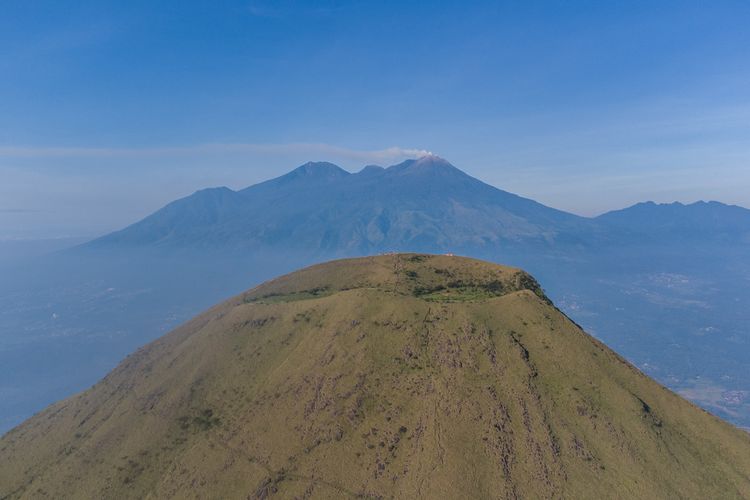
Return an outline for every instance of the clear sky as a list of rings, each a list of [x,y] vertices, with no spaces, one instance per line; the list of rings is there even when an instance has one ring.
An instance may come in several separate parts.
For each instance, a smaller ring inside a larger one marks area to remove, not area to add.
[[[750,1],[626,1],[410,2],[172,1],[71,1],[5,0],[0,15],[0,239],[100,234],[132,222],[172,200],[203,187],[225,185],[236,189],[283,173],[308,160],[328,160],[354,171],[369,163],[388,165],[429,150],[490,184],[578,214],[591,215],[645,200],[663,201],[710,199],[750,206]]]

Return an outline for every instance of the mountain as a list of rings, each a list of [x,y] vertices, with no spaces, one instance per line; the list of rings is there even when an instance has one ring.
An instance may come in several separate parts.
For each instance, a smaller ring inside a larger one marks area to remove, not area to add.
[[[504,251],[507,256],[530,251],[597,251],[600,247],[627,245],[691,243],[710,244],[745,244],[750,242],[750,209],[713,202],[658,204],[646,202],[591,218],[582,217],[549,207],[488,185],[466,174],[441,158],[430,155],[386,168],[370,165],[352,174],[329,162],[309,162],[280,177],[237,191],[224,187],[201,190],[188,197],[175,201],[133,225],[84,245],[85,249],[145,249],[258,252],[284,251],[322,258],[359,255],[394,250],[454,251],[490,256]]]
[[[584,219],[495,188],[469,176],[439,157],[428,156],[385,168],[370,165],[354,175],[330,163],[308,163],[281,177],[236,192],[226,188],[206,189],[172,203],[136,224],[92,242],[88,248],[178,248],[259,251],[281,248],[288,252],[303,251],[308,254],[347,255],[399,249],[462,249],[466,248],[527,245],[545,245],[568,240],[579,241],[588,224]]]
[[[739,206],[723,204],[715,201],[706,202],[702,201],[686,205],[678,202],[667,204],[657,204],[653,202],[640,203],[624,209],[605,213],[594,220],[606,226],[611,234],[615,234],[620,241],[636,241],[640,244],[658,242],[674,243],[679,242],[702,242],[745,244],[750,243],[750,210]]]
[[[406,254],[334,261],[277,278],[213,308],[133,354],[90,390],[55,404],[0,438],[0,498],[266,498],[272,495],[302,498],[747,498],[750,494],[750,436],[666,390],[585,332],[553,306],[536,281],[523,271],[467,258]]]
[[[55,255],[18,260],[0,268],[0,434],[52,402],[85,389],[113,368],[124,356],[210,306],[264,280],[320,261],[394,251],[453,252],[524,268],[545,282],[549,296],[571,317],[650,376],[730,422],[750,429],[750,338],[747,332],[750,307],[750,261],[747,256],[750,210],[712,202],[687,205],[646,203],[594,218],[584,218],[553,209],[482,183],[433,155],[386,168],[370,165],[352,174],[330,163],[308,163],[285,175],[239,191],[222,188],[203,190],[177,201],[124,230]],[[31,249],[17,247],[16,253],[31,254]]]

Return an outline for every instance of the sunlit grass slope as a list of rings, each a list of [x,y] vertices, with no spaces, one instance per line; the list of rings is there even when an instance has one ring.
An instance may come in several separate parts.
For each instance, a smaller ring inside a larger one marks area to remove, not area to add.
[[[52,406],[0,439],[0,498],[371,498],[750,498],[750,437],[661,387],[572,323],[547,300],[538,284],[523,271],[460,257],[402,254],[329,262],[276,279],[212,309],[127,358],[120,366],[88,391]]]

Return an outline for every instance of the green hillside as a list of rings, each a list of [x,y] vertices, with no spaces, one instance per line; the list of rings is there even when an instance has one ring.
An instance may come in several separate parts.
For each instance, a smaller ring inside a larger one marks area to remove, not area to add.
[[[750,498],[750,436],[702,410],[660,386],[572,323],[550,303],[535,280],[522,271],[466,258],[409,254],[334,261],[284,276],[215,307],[135,353],[90,390],[50,407],[0,438],[0,498],[421,498]]]

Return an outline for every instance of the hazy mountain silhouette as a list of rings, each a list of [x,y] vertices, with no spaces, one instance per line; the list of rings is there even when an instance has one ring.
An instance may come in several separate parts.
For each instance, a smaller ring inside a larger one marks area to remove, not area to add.
[[[285,251],[302,250],[309,252],[330,254],[363,253],[386,250],[451,248],[456,249],[526,244],[552,245],[561,241],[578,241],[588,228],[587,220],[490,186],[466,174],[439,157],[428,156],[385,168],[370,166],[357,173],[351,174],[330,163],[308,163],[281,177],[237,191],[224,188],[206,189],[172,203],[136,224],[90,243],[90,248],[111,248],[136,246],[260,250],[281,246]]]
[[[657,204],[653,202],[640,203],[624,209],[609,212],[597,217],[596,221],[604,224],[619,241],[633,241],[640,244],[652,242],[671,243],[684,242],[750,243],[750,210],[734,205],[728,205],[714,201],[706,202],[701,201],[685,205],[678,202],[667,204]]]
[[[310,162],[280,177],[237,191],[224,187],[201,190],[188,197],[175,201],[135,224],[87,244],[90,249],[123,249],[142,248],[265,251],[279,248],[287,252],[299,251],[312,255],[351,255],[390,250],[450,250],[484,254],[504,250],[559,250],[565,247],[594,248],[605,245],[686,242],[750,242],[750,209],[713,202],[698,202],[689,205],[642,203],[593,218],[580,217],[501,190],[473,178],[437,156],[427,156],[385,168],[369,166],[356,173],[350,173],[331,163]]]

